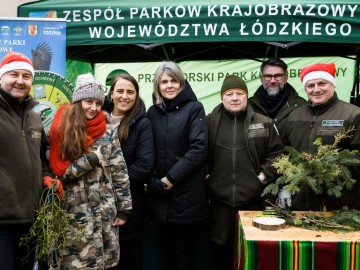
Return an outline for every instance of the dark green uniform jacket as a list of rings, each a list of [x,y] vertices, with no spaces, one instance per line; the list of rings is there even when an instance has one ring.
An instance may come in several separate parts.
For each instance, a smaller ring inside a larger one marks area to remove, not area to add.
[[[21,118],[7,101],[8,99],[13,104],[19,102],[10,96],[2,89],[0,90],[0,178],[1,183],[0,194],[0,224],[14,224],[31,223],[34,218],[34,210],[37,210],[42,192],[42,168],[49,174],[45,153],[46,149],[46,139],[41,120],[39,115],[31,110],[37,103],[33,98],[29,96],[23,101],[22,126],[21,128]],[[40,156],[40,151],[42,154],[42,159]]]
[[[288,91],[289,93],[287,101],[284,105],[275,116],[273,119],[275,124],[279,131],[281,137],[283,137],[283,130],[288,116],[293,110],[302,105],[306,104],[306,100],[298,95],[296,91],[291,85],[287,83],[284,87],[283,91]],[[253,97],[249,98],[249,101],[253,108],[255,112],[265,115],[271,118],[268,114],[266,108],[261,105],[260,98],[260,91],[265,91],[263,87],[264,86],[260,86],[255,93]]]
[[[207,183],[211,199],[228,205],[234,207],[250,203],[251,201],[258,200],[265,186],[256,176],[262,171],[269,182],[274,181],[274,171],[271,165],[272,159],[283,152],[283,145],[279,135],[274,127],[272,119],[253,111],[252,107],[248,105],[243,127],[236,128],[236,118],[234,118],[234,128],[229,128],[225,130],[220,130],[221,123],[224,119],[225,109],[221,103],[208,115],[209,127],[209,157],[208,155],[209,177]],[[237,148],[232,150],[235,154],[231,156],[230,164],[228,164],[229,158],[225,161],[214,154],[218,136],[223,138],[227,135],[229,141],[236,140],[241,137],[244,138],[247,155],[246,159],[250,161],[250,167],[242,166],[246,160],[237,154],[243,155]],[[214,168],[224,168],[219,171],[214,171]],[[239,170],[241,168],[249,168],[245,171]],[[244,134],[236,134],[241,130]]]
[[[336,94],[325,104],[314,107],[309,104],[302,106],[295,110],[289,115],[287,123],[284,130],[284,144],[291,146],[300,152],[304,151],[315,152],[317,147],[312,143],[320,136],[323,144],[333,144],[335,135],[340,131],[352,126],[357,128],[350,140],[346,140],[339,145],[341,149],[360,150],[360,108],[354,105],[342,101],[338,99]],[[317,211],[321,209],[324,202],[328,210],[340,209],[346,205],[360,209],[360,192],[359,183],[357,183],[351,192],[343,191],[343,195],[340,199],[316,196],[312,191],[308,190],[301,193],[293,197],[293,210],[312,210]],[[359,180],[359,168],[353,171],[353,178]]]

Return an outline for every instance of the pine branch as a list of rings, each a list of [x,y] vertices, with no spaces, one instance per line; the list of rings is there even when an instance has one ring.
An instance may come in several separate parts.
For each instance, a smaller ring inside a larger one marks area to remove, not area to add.
[[[332,215],[326,216],[325,212],[321,212],[317,213],[311,211],[296,215],[292,212],[288,210],[284,210],[272,203],[268,200],[265,201],[274,208],[276,215],[286,220],[286,223],[293,226],[305,228],[307,229],[345,231],[356,231],[360,229],[360,211],[356,210],[350,210],[346,209],[332,212]]]
[[[340,132],[334,136],[334,143],[330,145],[323,145],[321,138],[317,138],[314,143],[317,147],[317,151],[314,153],[299,152],[295,149],[289,146],[285,146],[285,149],[288,154],[282,154],[275,158],[272,165],[280,176],[276,181],[268,186],[263,192],[263,196],[269,193],[276,195],[278,191],[282,188],[286,189],[294,195],[307,187],[311,188],[316,194],[324,194],[339,198],[344,189],[350,190],[356,182],[352,177],[348,166],[359,166],[360,162],[357,150],[351,150],[337,148],[340,142],[345,139],[351,138],[355,128],[351,127]]]

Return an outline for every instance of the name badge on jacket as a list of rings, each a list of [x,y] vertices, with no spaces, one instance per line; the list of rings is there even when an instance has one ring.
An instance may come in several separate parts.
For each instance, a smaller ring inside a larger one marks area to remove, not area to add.
[[[249,127],[249,138],[262,137],[268,137],[269,135],[269,129],[265,127],[263,123],[258,123],[254,124],[250,124]]]
[[[344,120],[322,120],[321,125],[321,126],[330,127],[343,127],[344,125]]]

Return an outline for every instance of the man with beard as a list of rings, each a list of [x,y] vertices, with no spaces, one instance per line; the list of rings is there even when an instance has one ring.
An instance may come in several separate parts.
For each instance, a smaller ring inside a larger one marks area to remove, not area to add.
[[[283,136],[283,131],[286,120],[289,114],[296,108],[306,103],[305,99],[299,96],[295,89],[287,82],[288,78],[287,73],[287,66],[285,62],[278,58],[270,58],[262,63],[260,70],[260,79],[262,84],[249,100],[255,112],[260,113],[269,117],[274,120],[275,123],[281,136]]]

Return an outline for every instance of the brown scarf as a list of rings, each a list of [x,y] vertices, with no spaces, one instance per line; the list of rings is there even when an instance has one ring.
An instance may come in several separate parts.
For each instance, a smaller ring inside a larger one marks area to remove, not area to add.
[[[60,129],[62,119],[63,111],[66,105],[60,107],[57,111],[49,131],[50,147],[50,167],[54,173],[58,176],[62,176],[65,172],[71,161],[62,159],[61,150],[62,131]],[[105,133],[106,129],[106,123],[103,111],[100,111],[98,115],[93,119],[88,121],[87,131],[88,139],[86,143],[86,149],[95,141],[101,137]]]

